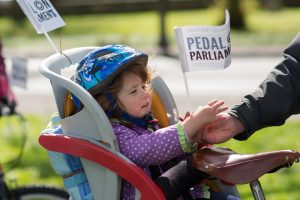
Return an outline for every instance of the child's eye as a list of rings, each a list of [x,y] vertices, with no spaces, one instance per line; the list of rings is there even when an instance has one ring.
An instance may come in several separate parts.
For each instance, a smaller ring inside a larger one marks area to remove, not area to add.
[[[137,90],[135,89],[131,91],[130,90],[130,94],[132,94],[136,93]]]

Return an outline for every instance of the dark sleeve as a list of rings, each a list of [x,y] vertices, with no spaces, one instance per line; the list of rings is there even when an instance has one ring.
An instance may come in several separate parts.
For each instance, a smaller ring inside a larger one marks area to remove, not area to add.
[[[235,106],[229,113],[241,121],[245,128],[244,132],[236,136],[235,139],[244,140],[251,136],[256,131],[265,127],[274,126],[278,126],[284,124],[286,119],[288,119],[291,115],[300,113],[300,33],[291,44],[284,52],[285,59],[280,63],[270,72],[266,78],[253,93],[245,96],[240,104]]]

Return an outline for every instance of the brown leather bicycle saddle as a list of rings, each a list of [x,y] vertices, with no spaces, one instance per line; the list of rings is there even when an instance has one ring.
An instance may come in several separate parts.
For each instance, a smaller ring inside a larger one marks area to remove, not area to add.
[[[257,179],[264,174],[276,169],[286,166],[287,167],[293,164],[294,161],[298,162],[300,156],[299,152],[291,150],[282,150],[276,151],[266,152],[255,154],[238,154],[231,150],[227,148],[215,147],[204,147],[193,154],[193,165],[198,169],[204,172],[225,182],[233,184],[242,184],[249,183]]]

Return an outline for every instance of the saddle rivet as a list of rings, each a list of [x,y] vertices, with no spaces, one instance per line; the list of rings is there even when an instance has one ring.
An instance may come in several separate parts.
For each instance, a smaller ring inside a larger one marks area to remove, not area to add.
[[[207,169],[210,167],[207,165],[203,166]]]
[[[290,160],[289,159],[288,155],[287,157],[286,155],[286,161]]]

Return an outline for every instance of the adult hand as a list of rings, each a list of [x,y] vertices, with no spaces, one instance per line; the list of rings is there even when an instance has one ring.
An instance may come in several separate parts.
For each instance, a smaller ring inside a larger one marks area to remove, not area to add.
[[[227,113],[221,113],[219,114],[218,115],[218,119],[206,125],[202,131],[202,136],[201,138],[202,142],[212,144],[217,144],[222,143],[227,141],[236,135],[244,131],[244,128],[242,124],[239,120],[232,116]]]
[[[214,100],[213,100],[204,105],[205,106],[200,106],[191,114],[190,115],[187,113],[182,123],[185,131],[189,139],[192,144],[196,142],[201,142],[202,135],[202,131],[206,124],[213,122],[221,118],[217,115],[224,111],[228,108],[225,104],[224,106],[224,101]]]

